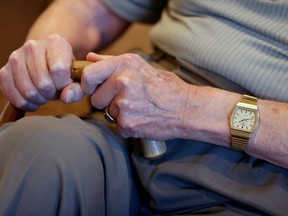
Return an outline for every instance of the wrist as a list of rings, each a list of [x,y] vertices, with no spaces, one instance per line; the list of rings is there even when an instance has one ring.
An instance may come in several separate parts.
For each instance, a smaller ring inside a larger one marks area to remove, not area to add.
[[[255,132],[251,137],[247,146],[246,153],[257,158],[260,158],[270,162],[288,168],[287,155],[288,152],[287,147],[287,126],[287,115],[285,111],[287,105],[284,103],[272,101],[264,100],[258,100],[258,107],[261,117],[261,122]],[[274,156],[277,155],[277,157]]]
[[[241,95],[234,93],[228,92],[220,89],[208,87],[193,86],[190,90],[189,97],[185,111],[185,118],[183,118],[183,123],[182,127],[183,135],[182,133],[183,138],[196,140],[215,144],[227,147],[231,146],[230,142],[229,119],[232,110],[241,97]]]

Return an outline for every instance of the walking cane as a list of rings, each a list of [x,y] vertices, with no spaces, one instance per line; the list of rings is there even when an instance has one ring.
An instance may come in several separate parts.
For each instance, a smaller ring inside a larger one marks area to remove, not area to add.
[[[165,142],[166,141],[145,140],[141,140],[141,144],[142,154],[144,158],[149,159],[151,160],[160,158],[166,151],[167,149]],[[11,104],[8,102],[2,112],[0,118],[0,127],[4,124],[8,122],[13,122],[25,116],[25,111],[22,110],[15,107]],[[80,80],[82,73],[83,69],[88,65],[92,63],[93,62],[85,61],[74,61],[71,67],[71,76],[73,80]]]

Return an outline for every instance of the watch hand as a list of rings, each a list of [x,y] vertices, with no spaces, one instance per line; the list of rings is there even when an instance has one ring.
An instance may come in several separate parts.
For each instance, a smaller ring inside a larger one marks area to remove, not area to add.
[[[253,120],[253,117],[250,118],[244,119],[243,119],[239,121],[239,123],[244,121]]]

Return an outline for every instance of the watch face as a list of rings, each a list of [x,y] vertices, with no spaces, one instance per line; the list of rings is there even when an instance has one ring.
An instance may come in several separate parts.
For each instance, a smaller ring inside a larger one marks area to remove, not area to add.
[[[254,111],[245,109],[237,108],[234,112],[233,118],[231,123],[232,123],[233,128],[245,131],[251,131],[255,126],[256,114]]]

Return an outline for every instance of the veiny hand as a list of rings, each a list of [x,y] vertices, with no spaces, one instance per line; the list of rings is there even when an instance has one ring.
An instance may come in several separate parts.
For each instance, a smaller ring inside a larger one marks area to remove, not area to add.
[[[3,93],[14,106],[29,111],[34,111],[38,109],[40,105],[47,103],[50,100],[58,99],[60,94],[61,99],[65,101],[67,97],[65,94],[68,90],[61,92],[66,88],[80,88],[79,84],[72,83],[70,76],[70,66],[73,59],[73,54],[70,45],[61,37],[57,35],[54,35],[42,40],[29,40],[20,48],[12,53],[7,63],[0,71],[0,88]],[[83,97],[83,94],[76,97],[80,98]],[[81,91],[76,91],[80,94],[81,94]]]
[[[117,119],[117,129],[120,134],[125,137],[135,137],[151,139],[166,139],[176,137],[181,127],[179,127],[183,122],[183,113],[189,93],[190,85],[178,78],[175,74],[154,68],[139,56],[135,54],[126,54],[113,57],[102,56],[91,53],[86,58],[90,61],[96,61],[96,63],[90,65],[85,68],[81,80],[81,87],[86,94],[91,95],[91,101],[94,107],[101,109],[109,106],[109,112],[113,117]]]

